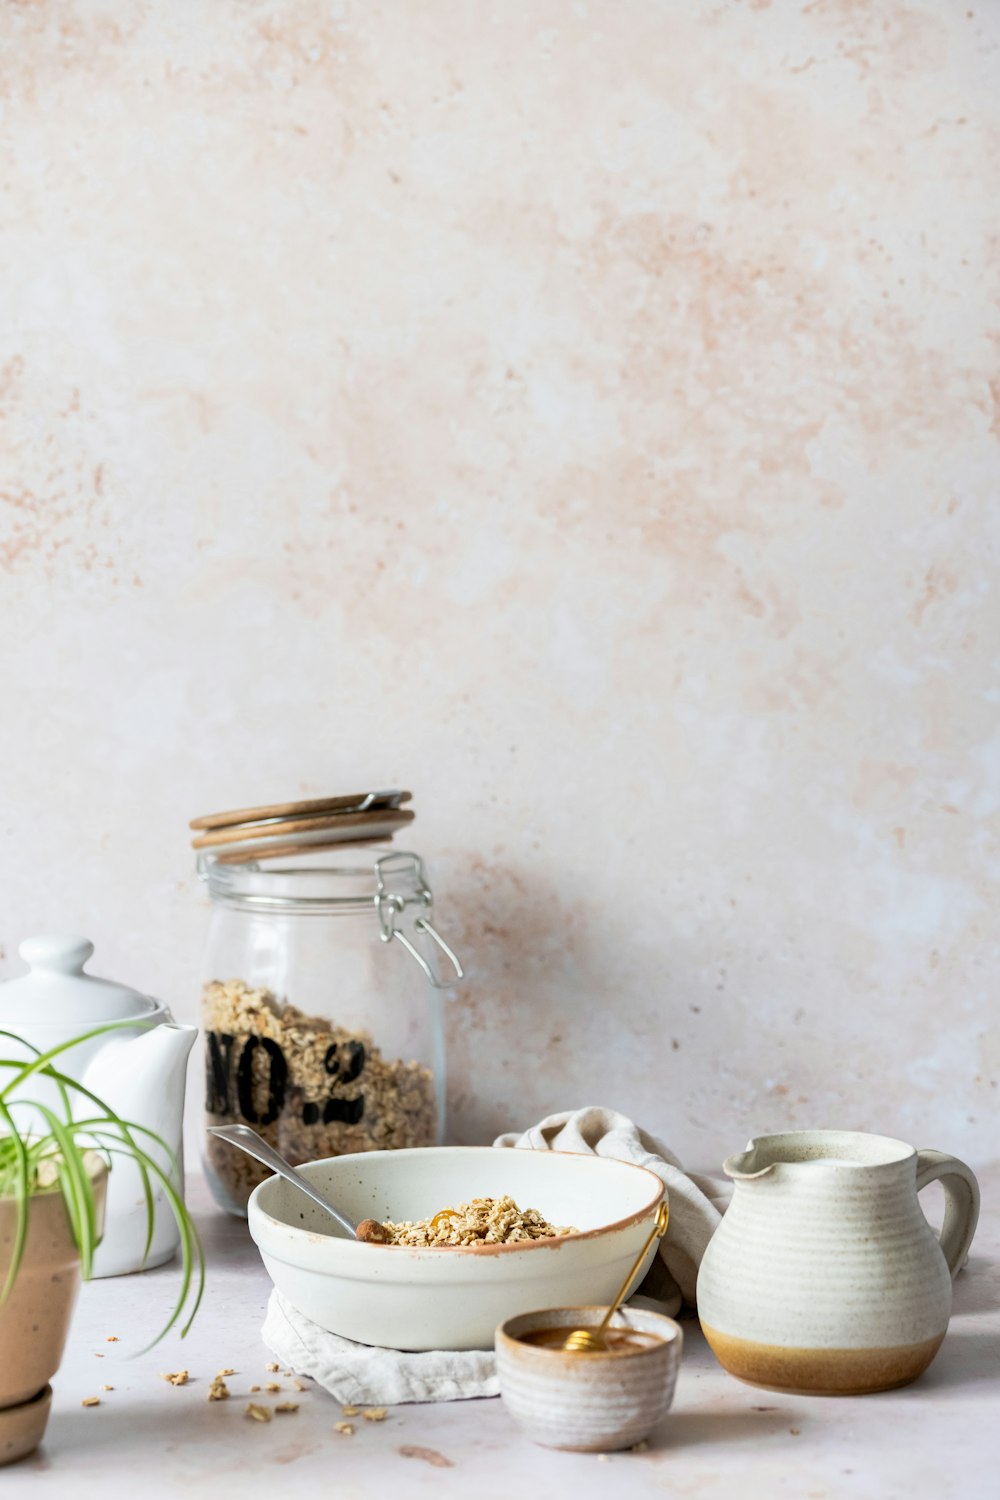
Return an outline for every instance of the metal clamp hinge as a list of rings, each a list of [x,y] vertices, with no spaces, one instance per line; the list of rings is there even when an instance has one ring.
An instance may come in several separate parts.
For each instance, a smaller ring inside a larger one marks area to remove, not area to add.
[[[375,903],[380,925],[380,939],[386,943],[397,940],[418,964],[433,988],[446,989],[464,977],[464,971],[458,957],[430,921],[429,915],[433,906],[433,895],[426,881],[422,860],[415,854],[401,852],[381,857],[375,864],[377,883]],[[410,904],[419,904],[424,914],[415,917],[412,925],[415,933],[426,934],[451,963],[455,972],[453,977],[446,980],[439,977],[434,968],[398,924],[397,919]],[[390,887],[387,877],[411,876],[415,888],[408,895]]]

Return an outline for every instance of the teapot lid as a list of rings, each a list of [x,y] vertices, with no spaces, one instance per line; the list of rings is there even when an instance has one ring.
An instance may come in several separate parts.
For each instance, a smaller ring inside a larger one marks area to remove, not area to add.
[[[0,984],[0,1024],[15,1030],[19,1026],[51,1023],[88,1025],[147,1016],[159,1008],[157,1002],[131,988],[83,973],[84,966],[94,952],[94,944],[85,937],[59,934],[48,934],[27,938],[19,946],[19,954],[29,966],[29,973]]]

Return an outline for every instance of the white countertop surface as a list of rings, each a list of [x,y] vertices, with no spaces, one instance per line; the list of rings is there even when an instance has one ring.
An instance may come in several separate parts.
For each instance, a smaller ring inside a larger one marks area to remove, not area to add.
[[[275,1380],[259,1333],[270,1284],[243,1223],[212,1211],[201,1179],[188,1184],[210,1259],[206,1300],[188,1339],[170,1338],[152,1352],[133,1358],[169,1305],[175,1268],[84,1286],[63,1365],[54,1380],[53,1410],[43,1448],[19,1465],[0,1470],[0,1496],[86,1500],[100,1496],[264,1497],[279,1491],[308,1493],[319,1485],[337,1500],[383,1500],[392,1496],[475,1497],[480,1500],[531,1494],[561,1497],[675,1495],[705,1500],[783,1496],[814,1500],[845,1496],[877,1500],[996,1496],[1000,1448],[1000,1166],[982,1174],[984,1213],[968,1267],[957,1280],[953,1321],[941,1351],[928,1373],[911,1388],[872,1397],[833,1399],[781,1396],[743,1386],[720,1370],[693,1321],[685,1324],[686,1350],[673,1409],[646,1450],[606,1456],[562,1454],[534,1446],[514,1428],[500,1399],[392,1408],[383,1424],[356,1421],[353,1438],[335,1433],[341,1406],[310,1383],[307,1392],[253,1399],[299,1401],[299,1412],[259,1425],[243,1415],[251,1384]],[[232,1399],[209,1404],[206,1398],[210,1378],[227,1365]],[[172,1388],[158,1372],[188,1368],[189,1384]],[[99,1394],[101,1406],[84,1409],[82,1399]]]

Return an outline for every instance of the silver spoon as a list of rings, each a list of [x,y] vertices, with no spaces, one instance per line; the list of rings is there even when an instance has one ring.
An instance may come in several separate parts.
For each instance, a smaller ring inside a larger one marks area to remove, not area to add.
[[[301,1191],[326,1212],[354,1239],[371,1243],[386,1243],[389,1237],[381,1222],[368,1218],[357,1224],[335,1206],[256,1132],[244,1123],[220,1126],[208,1126],[208,1132],[225,1140],[261,1162]]]

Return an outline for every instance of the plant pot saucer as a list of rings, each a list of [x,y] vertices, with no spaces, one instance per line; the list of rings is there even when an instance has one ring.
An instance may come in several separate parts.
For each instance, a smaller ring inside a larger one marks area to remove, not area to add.
[[[29,1455],[37,1448],[44,1434],[50,1410],[53,1388],[47,1383],[38,1394],[29,1400],[18,1405],[0,1409],[0,1466],[12,1463]]]

